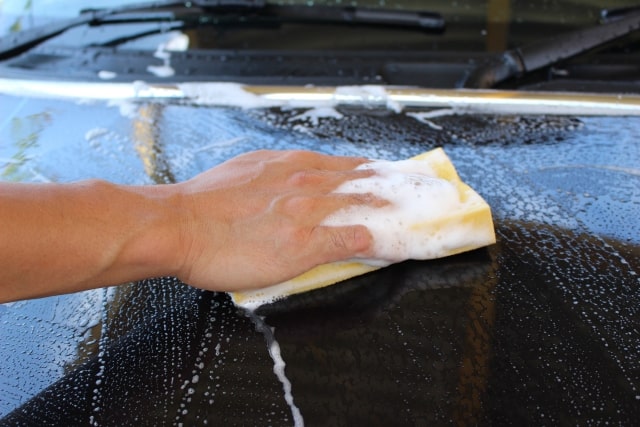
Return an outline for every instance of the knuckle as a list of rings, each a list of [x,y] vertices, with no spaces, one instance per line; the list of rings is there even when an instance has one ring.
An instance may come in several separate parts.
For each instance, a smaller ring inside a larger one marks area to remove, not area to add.
[[[359,225],[352,228],[352,237],[353,249],[357,252],[363,254],[368,254],[373,247],[373,238],[369,230],[365,226]]]
[[[352,202],[355,204],[368,205],[372,204],[375,198],[373,194],[368,192],[367,193],[353,194],[352,197]]]
[[[315,209],[315,204],[313,199],[309,197],[305,196],[291,196],[283,199],[282,204],[282,208],[286,214],[290,216],[301,217],[307,216],[311,214]]]
[[[311,152],[304,151],[300,150],[287,150],[282,152],[282,157],[281,155],[282,160],[290,162],[300,162],[305,160],[309,158]]]
[[[308,184],[312,184],[320,181],[321,177],[319,175],[316,171],[308,170],[303,170],[292,173],[288,180],[289,184],[296,187],[300,187]]]
[[[337,249],[345,249],[349,248],[348,240],[346,235],[345,234],[345,233],[338,232],[335,232],[331,233],[330,238],[333,247]]]
[[[382,198],[371,192],[366,192],[364,193],[354,193],[349,195],[349,203],[356,205],[360,205],[374,207],[376,208],[383,207],[389,204],[389,202]]]
[[[355,253],[367,253],[371,246],[372,242],[371,236],[366,227],[360,226],[353,226],[337,231],[331,235],[331,240],[334,248],[339,249],[344,252],[352,254]]]
[[[330,156],[317,152],[306,150],[291,150],[287,151],[284,151],[281,160],[285,161],[292,164],[302,166],[315,166],[323,164],[330,160]]]

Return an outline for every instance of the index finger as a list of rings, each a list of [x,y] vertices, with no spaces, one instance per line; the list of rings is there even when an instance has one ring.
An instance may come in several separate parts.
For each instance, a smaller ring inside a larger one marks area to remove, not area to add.
[[[285,160],[290,161],[294,164],[302,166],[306,168],[312,168],[320,170],[337,171],[350,170],[354,169],[360,165],[369,162],[370,160],[363,157],[341,156],[325,154],[311,151],[290,151],[283,154],[288,158]]]

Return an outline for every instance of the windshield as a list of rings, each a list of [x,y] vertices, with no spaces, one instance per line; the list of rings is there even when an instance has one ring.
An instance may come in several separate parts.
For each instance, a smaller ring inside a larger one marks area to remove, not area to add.
[[[196,0],[189,2],[96,2],[89,13],[84,2],[71,2],[62,10],[51,1],[10,0],[0,4],[0,30],[8,36],[0,40],[0,72],[3,76],[93,81],[98,80],[133,81],[232,81],[245,84],[328,85],[381,84],[449,88],[528,88],[563,91],[637,93],[640,16],[630,1],[601,2],[564,0],[537,2],[494,0],[429,1],[316,1],[267,3],[263,1],[217,0]]]
[[[346,1],[341,0],[289,0],[270,3],[284,5],[296,4],[317,7],[323,6],[356,7],[398,10],[427,10],[439,12],[446,18],[447,28],[444,39],[450,41],[462,39],[470,50],[480,48],[489,51],[500,51],[543,36],[547,36],[573,28],[593,25],[602,20],[603,11],[616,11],[635,6],[634,0],[590,1],[550,0],[532,2],[521,0],[460,0],[454,1],[436,0],[432,1],[406,0],[389,1],[385,0]],[[24,30],[62,18],[74,17],[89,6],[93,8],[109,8],[142,3],[139,1],[97,0],[90,3],[80,0],[65,1],[63,9],[59,2],[54,0],[34,1],[30,0],[4,0],[0,5],[0,35]],[[430,48],[438,48],[443,37],[432,38]]]

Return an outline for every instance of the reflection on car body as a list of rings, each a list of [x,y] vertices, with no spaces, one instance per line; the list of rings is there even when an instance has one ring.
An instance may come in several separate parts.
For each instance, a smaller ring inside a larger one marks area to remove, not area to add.
[[[442,145],[465,181],[478,190],[492,207],[499,243],[484,249],[439,260],[404,262],[333,286],[279,301],[250,315],[235,307],[226,294],[199,291],[171,278],[158,278],[112,288],[0,305],[0,425],[256,424],[360,425],[633,424],[640,414],[640,261],[640,145],[639,98],[636,31],[595,51],[501,83],[492,91],[457,88],[471,69],[502,50],[530,44],[541,24],[516,1],[428,5],[447,22],[444,33],[347,25],[292,24],[237,27],[184,26],[165,9],[159,23],[138,14],[100,26],[81,25],[0,62],[0,176],[2,180],[64,182],[91,177],[132,184],[160,184],[180,181],[238,154],[259,148],[296,148],[388,159],[403,159]],[[599,8],[558,2],[541,5],[550,35],[595,25]],[[178,30],[189,37],[188,49],[171,51],[170,63],[153,55]],[[344,37],[341,45],[307,48],[329,29]],[[277,342],[284,364],[284,378],[276,375],[267,343]],[[496,25],[484,11],[500,10],[511,26]],[[148,72],[148,65],[171,65],[173,75]],[[377,52],[373,45],[382,38],[386,46]],[[401,45],[394,53],[388,48],[394,39]],[[477,36],[489,30],[491,43]]]

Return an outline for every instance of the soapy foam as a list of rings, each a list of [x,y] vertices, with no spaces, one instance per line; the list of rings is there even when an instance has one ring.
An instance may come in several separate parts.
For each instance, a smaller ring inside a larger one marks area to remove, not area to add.
[[[295,405],[291,391],[292,388],[291,383],[286,376],[284,369],[286,365],[281,355],[281,351],[278,343],[274,338],[269,347],[269,353],[274,363],[274,372],[283,385],[285,396],[285,400],[291,409],[295,427],[304,427],[304,422],[301,413],[298,407]]]
[[[477,199],[462,201],[456,185],[448,180],[441,178],[430,168],[418,160],[404,160],[396,162],[377,161],[360,166],[359,169],[372,169],[377,173],[370,177],[349,181],[338,188],[335,193],[371,193],[382,199],[387,200],[390,204],[381,208],[365,206],[354,206],[337,212],[325,219],[322,225],[339,226],[361,224],[368,228],[374,239],[373,259],[365,260],[369,264],[383,266],[408,259],[429,259],[437,257],[451,249],[459,246],[469,235],[468,227],[456,225],[435,228],[429,233],[414,232],[419,224],[427,222],[443,222],[457,212],[464,210]]]
[[[173,76],[175,74],[175,70],[169,65],[165,64],[165,65],[156,66],[152,65],[147,66],[147,71],[159,77],[165,78]]]
[[[107,70],[102,70],[98,72],[98,77],[101,79],[105,80],[109,80],[113,79],[117,77],[117,73]]]
[[[308,121],[314,126],[318,126],[320,118],[327,118],[342,119],[343,115],[333,108],[331,107],[316,107],[318,108],[313,108],[301,114],[294,116],[289,120],[303,120]]]
[[[95,139],[101,137],[105,135],[109,132],[109,130],[105,128],[93,128],[85,133],[85,140],[90,142]]]
[[[336,262],[319,266],[299,276],[294,280],[287,281],[265,288],[242,293],[241,301],[238,300],[239,294],[233,294],[234,302],[249,311],[254,311],[262,305],[269,304],[292,294],[325,286],[359,275],[379,269],[380,266],[372,265],[372,263],[365,263],[366,260],[359,259],[354,261]]]
[[[168,38],[165,42],[160,44],[154,54],[154,57],[162,60],[163,64],[159,66],[155,65],[149,65],[146,70],[159,77],[170,77],[174,75],[176,71],[170,66],[171,52],[174,51],[184,51],[188,48],[189,42],[188,36],[179,32],[172,32],[168,34]]]
[[[355,103],[369,105],[382,105],[392,111],[398,113],[402,111],[402,106],[391,98],[385,87],[377,85],[363,85],[359,86],[341,86],[337,87],[334,94],[335,102],[340,103],[344,102],[349,103]]]
[[[294,427],[304,427],[304,419],[299,409],[295,404],[293,399],[291,383],[285,373],[285,368],[286,364],[282,358],[281,351],[279,344],[275,338],[274,332],[274,328],[270,327],[265,321],[263,317],[257,315],[251,311],[247,311],[246,314],[254,323],[258,331],[263,333],[267,343],[269,355],[274,363],[273,371],[283,386],[284,396],[286,402],[290,408],[294,423]]]
[[[186,83],[178,84],[178,87],[185,97],[189,98],[195,103],[199,105],[220,105],[236,107],[246,109],[271,107],[281,105],[282,102],[269,100],[245,90],[243,85],[235,83],[217,83]]]

